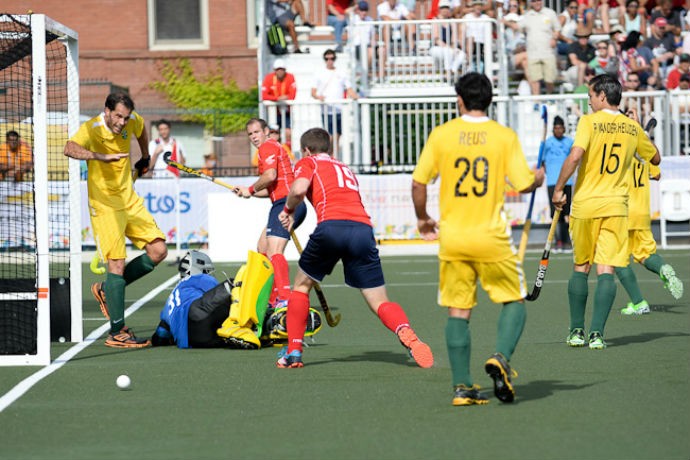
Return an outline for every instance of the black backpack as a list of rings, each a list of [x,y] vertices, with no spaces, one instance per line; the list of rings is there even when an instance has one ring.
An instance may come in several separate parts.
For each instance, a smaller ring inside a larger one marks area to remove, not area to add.
[[[282,27],[278,24],[272,24],[267,31],[267,37],[269,48],[272,54],[277,55],[282,55],[287,53],[288,51],[287,45]]]

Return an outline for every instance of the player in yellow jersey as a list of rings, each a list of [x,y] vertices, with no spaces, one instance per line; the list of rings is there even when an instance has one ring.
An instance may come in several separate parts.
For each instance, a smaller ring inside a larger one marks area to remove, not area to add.
[[[679,299],[683,293],[683,283],[676,275],[672,266],[664,262],[663,258],[656,253],[656,244],[651,230],[650,205],[650,180],[659,180],[661,171],[658,167],[634,158],[630,172],[629,212],[628,221],[629,229],[628,233],[629,245],[629,252],[633,259],[649,270],[660,276],[666,287],[671,293],[674,298]],[[625,315],[640,315],[650,313],[649,303],[642,296],[635,274],[630,265],[623,267],[616,267],[615,272],[631,300],[620,312]]]
[[[65,156],[88,161],[88,207],[98,251],[102,260],[107,262],[108,271],[105,283],[94,283],[91,290],[98,301],[104,315],[110,319],[111,331],[104,345],[119,348],[139,348],[151,345],[149,340],[139,339],[125,325],[124,317],[125,297],[125,286],[152,271],[167,255],[165,237],[144,205],[144,201],[134,190],[130,155],[131,143],[135,138],[142,153],[141,159],[134,165],[138,176],[147,173],[149,163],[148,141],[143,118],[134,111],[134,104],[130,97],[123,93],[113,93],[106,98],[104,112],[82,124],[77,133],[68,140],[64,150]],[[125,264],[126,252],[125,237],[129,238],[136,247],[145,249],[145,253]]]
[[[616,294],[614,268],[628,266],[628,196],[630,176],[629,170],[633,156],[636,150],[640,157],[658,166],[660,160],[659,152],[639,124],[619,111],[622,87],[617,79],[608,75],[598,75],[589,82],[589,104],[594,112],[580,117],[573,146],[561,169],[551,200],[557,208],[563,208],[567,199],[563,191],[567,181],[577,169],[578,173],[571,209],[570,231],[574,250],[574,270],[568,283],[568,293],[570,309],[570,332],[566,340],[568,345],[577,347],[585,345],[584,319],[588,292],[587,278],[592,265],[596,264],[598,277],[588,343],[590,349],[603,349],[607,346],[604,337],[604,328]]]
[[[487,404],[489,400],[475,387],[470,371],[470,355],[471,343],[469,320],[476,301],[477,279],[493,301],[503,305],[499,318],[496,351],[485,363],[485,369],[494,381],[494,393],[502,402],[513,402],[515,394],[511,381],[513,372],[508,364],[523,330],[526,317],[524,299],[527,293],[523,269],[510,235],[510,228],[503,211],[506,178],[515,189],[528,194],[543,183],[544,170],[530,171],[516,133],[487,117],[487,110],[492,100],[492,84],[485,75],[472,72],[461,77],[455,85],[460,116],[436,128],[430,133],[413,174],[412,195],[420,234],[427,240],[439,239],[439,291],[439,304],[449,310],[445,332],[454,389],[453,405]],[[427,184],[440,175],[440,218],[438,222],[427,214]]]

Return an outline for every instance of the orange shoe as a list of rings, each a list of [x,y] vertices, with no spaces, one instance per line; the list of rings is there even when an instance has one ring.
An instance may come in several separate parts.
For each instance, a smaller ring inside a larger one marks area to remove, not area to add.
[[[110,319],[109,312],[107,306],[104,290],[102,288],[103,282],[96,282],[91,285],[91,290],[92,294],[99,304],[102,313],[106,319]]]
[[[434,361],[433,354],[430,347],[419,339],[411,327],[403,327],[397,334],[400,341],[409,351],[410,354],[418,365],[423,368],[429,368],[433,366]]]
[[[143,348],[151,346],[151,341],[147,339],[140,339],[135,336],[132,330],[125,326],[119,333],[115,334],[110,333],[108,337],[105,341],[105,346],[116,348]]]

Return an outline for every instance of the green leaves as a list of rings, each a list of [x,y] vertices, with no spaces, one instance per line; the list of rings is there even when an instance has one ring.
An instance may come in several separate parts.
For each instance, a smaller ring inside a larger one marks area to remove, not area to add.
[[[258,90],[254,87],[247,91],[242,91],[234,80],[224,81],[220,59],[215,70],[203,76],[197,76],[189,61],[185,58],[175,62],[165,61],[161,73],[162,80],[151,83],[152,88],[165,94],[168,100],[184,111],[181,115],[182,120],[204,124],[207,130],[215,136],[220,136],[231,133],[244,130],[246,122],[252,117],[257,116]]]

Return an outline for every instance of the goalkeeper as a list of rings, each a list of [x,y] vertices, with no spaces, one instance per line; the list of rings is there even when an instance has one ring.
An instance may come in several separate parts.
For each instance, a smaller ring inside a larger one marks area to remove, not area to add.
[[[265,299],[253,294],[259,292],[264,284],[268,284],[269,290],[272,282],[272,269],[267,277],[258,270],[253,270],[251,262],[244,266],[247,270],[240,269],[237,280],[226,280],[220,283],[211,275],[215,268],[210,258],[202,252],[193,250],[188,252],[179,263],[180,280],[169,296],[160,314],[160,322],[151,340],[154,346],[175,345],[179,348],[207,348],[224,347],[236,349],[255,349],[278,342],[284,342],[287,337],[285,326],[286,308],[276,310],[257,308]],[[318,331],[321,324],[320,317],[316,311],[311,310],[309,326],[311,336]],[[240,289],[246,289],[247,297],[243,295]],[[259,289],[252,289],[252,284],[259,285]],[[245,273],[243,279],[239,280],[241,273]]]
[[[99,304],[102,312],[110,321],[111,331],[105,342],[106,346],[118,348],[140,348],[150,346],[149,340],[136,337],[131,329],[125,326],[125,289],[127,285],[151,272],[167,255],[165,236],[145,206],[144,201],[134,190],[130,153],[131,144],[136,139],[141,151],[141,159],[134,164],[135,173],[139,178],[148,171],[149,162],[148,139],[143,118],[135,111],[132,99],[126,93],[112,93],[106,98],[104,111],[81,125],[78,131],[65,144],[64,155],[79,160],[87,160],[88,168],[87,188],[89,212],[98,252],[103,262],[107,261],[107,281],[92,284],[91,291]],[[125,264],[126,254],[125,236],[138,248],[146,252]]]

